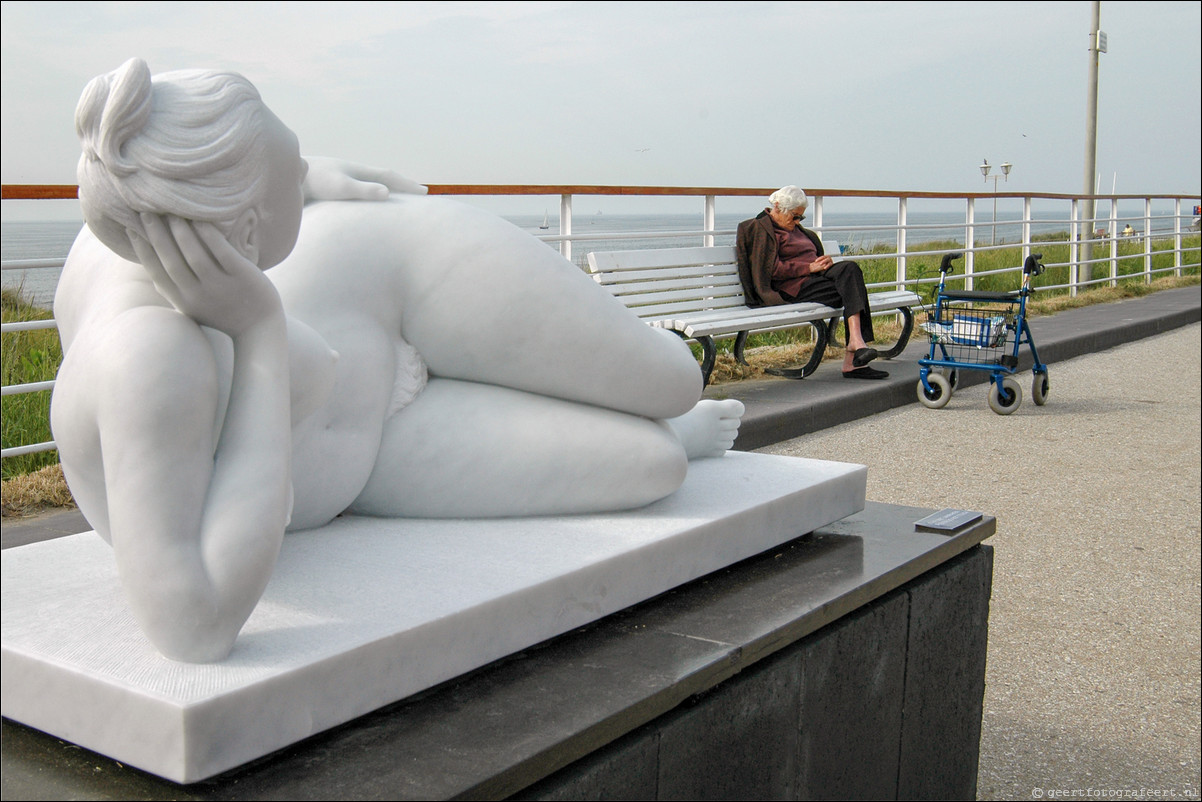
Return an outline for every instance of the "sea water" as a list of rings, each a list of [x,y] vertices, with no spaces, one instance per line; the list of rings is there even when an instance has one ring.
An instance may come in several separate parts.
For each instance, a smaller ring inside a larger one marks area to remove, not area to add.
[[[1,224],[0,249],[4,265],[16,260],[64,260],[82,226],[81,221],[6,221]],[[2,287],[6,290],[16,290],[25,299],[36,306],[47,308],[51,307],[61,268],[50,268],[2,270]]]
[[[599,212],[591,214],[579,212],[572,217],[572,260],[582,267],[588,251],[702,246],[702,213],[688,214],[603,214]],[[3,262],[33,259],[64,260],[83,223],[76,221],[6,221],[2,223]],[[828,212],[824,217],[823,236],[838,241],[845,251],[897,245],[897,212]],[[907,242],[909,247],[932,241],[965,242],[964,212],[910,212],[907,221]],[[57,268],[3,270],[3,288],[18,289],[29,302],[49,309],[61,269]],[[991,210],[978,208],[975,237],[980,242],[995,238],[998,243],[1019,241],[1023,233],[1019,215],[999,211],[996,233],[990,227]],[[506,219],[536,237],[546,238],[550,246],[558,248],[559,219],[540,215],[503,215]],[[1063,211],[1032,212],[1031,234],[1068,232],[1069,224]],[[748,214],[716,214],[714,244],[722,246],[734,245],[736,227]],[[1171,217],[1152,221],[1171,228]]]

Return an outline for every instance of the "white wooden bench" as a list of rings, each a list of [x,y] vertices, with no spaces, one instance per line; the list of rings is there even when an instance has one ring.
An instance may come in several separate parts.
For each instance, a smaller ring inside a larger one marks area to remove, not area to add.
[[[806,377],[816,369],[842,315],[842,310],[815,303],[805,303],[751,308],[746,305],[738,271],[735,247],[722,246],[593,252],[587,254],[588,269],[593,278],[651,326],[672,330],[685,339],[695,340],[703,346],[702,373],[707,384],[717,356],[716,340],[735,337],[734,357],[745,365],[743,350],[748,334],[812,326],[816,334],[814,351],[808,363],[800,368],[768,370],[772,374],[797,379]],[[912,306],[922,304],[918,295],[908,291],[888,291],[869,294],[871,312],[896,311],[903,317],[903,330],[894,347],[877,350],[883,358],[893,358],[905,348],[913,328]],[[825,252],[838,255],[839,249],[835,242],[823,241]]]

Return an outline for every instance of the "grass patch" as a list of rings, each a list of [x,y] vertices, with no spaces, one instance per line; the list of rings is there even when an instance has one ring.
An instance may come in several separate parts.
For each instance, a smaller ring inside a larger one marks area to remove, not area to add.
[[[1,360],[4,386],[53,380],[62,359],[61,346],[56,329],[36,330],[4,333]],[[50,390],[39,392],[4,396],[0,416],[0,440],[5,448],[52,440],[49,423]],[[22,298],[19,290],[4,289],[2,294],[2,318],[4,323],[51,319],[51,311],[34,307]],[[50,451],[4,458],[1,473],[5,480],[42,469],[58,462],[57,451]]]
[[[1021,285],[1021,274],[1013,269],[1023,264],[1022,248],[1016,245],[975,253],[974,258],[974,289],[995,292],[1014,291]],[[1032,251],[1042,254],[1042,262],[1048,267],[1043,274],[1033,279],[1032,286],[1042,290],[1041,296],[1068,296],[1070,250],[1067,233],[1039,235],[1032,244]],[[928,303],[933,303],[939,277],[939,263],[945,253],[963,251],[964,245],[954,241],[940,241],[916,246],[906,257],[907,282],[924,281],[929,283],[908,286]],[[896,282],[898,257],[890,255],[892,249],[887,245],[867,250],[848,249],[842,256],[859,261],[868,284]],[[1144,240],[1135,238],[1116,242],[1116,281],[1121,285],[1146,285]],[[1150,264],[1153,277],[1170,275],[1174,269],[1173,243],[1170,238],[1153,242]],[[1197,261],[1197,255],[1202,246],[1202,236],[1191,234],[1182,237],[1183,260]],[[949,287],[962,289],[966,257],[956,260],[948,281]],[[1109,261],[1093,264],[1093,278],[1109,277]],[[1094,258],[1110,257],[1110,244],[1094,243]],[[1198,267],[1183,269],[1185,275],[1198,276]],[[1089,289],[1078,295],[1095,292]]]

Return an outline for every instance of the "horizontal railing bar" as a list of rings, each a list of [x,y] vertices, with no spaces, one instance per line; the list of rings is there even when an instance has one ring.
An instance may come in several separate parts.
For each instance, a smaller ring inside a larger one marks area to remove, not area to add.
[[[52,319],[45,320],[22,321],[12,322],[6,322],[0,325],[0,332],[4,333],[48,329],[57,328],[56,320]]]
[[[7,396],[24,394],[52,390],[55,384],[54,380],[40,382],[12,385],[7,385],[0,388],[0,395]]]
[[[0,458],[5,458],[46,451],[55,450],[57,446],[55,441],[47,441],[42,443],[7,448],[0,450]]]
[[[47,381],[32,381],[27,385],[6,385],[0,389],[0,396],[24,396],[25,393],[38,393],[48,390],[54,390],[54,379]]]
[[[60,268],[64,266],[65,262],[65,258],[44,258],[42,259],[32,259],[10,260],[3,261],[0,265],[0,269],[7,270],[19,270],[53,268]]]
[[[636,239],[653,239],[687,237],[697,237],[705,235],[721,236],[737,234],[736,230],[698,230],[635,232],[610,232],[602,234],[578,234],[574,232],[569,235],[538,235],[538,239],[549,242],[568,240],[575,241],[598,241]]]
[[[26,184],[5,184],[0,187],[0,197],[4,200],[32,200],[55,199],[78,199],[78,185]]]

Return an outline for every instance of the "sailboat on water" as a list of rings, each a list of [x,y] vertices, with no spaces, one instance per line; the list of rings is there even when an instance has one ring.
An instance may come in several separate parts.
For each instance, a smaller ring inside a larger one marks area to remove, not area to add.
[[[543,223],[538,227],[542,230],[546,230],[549,229],[549,217],[547,212],[545,210]]]

